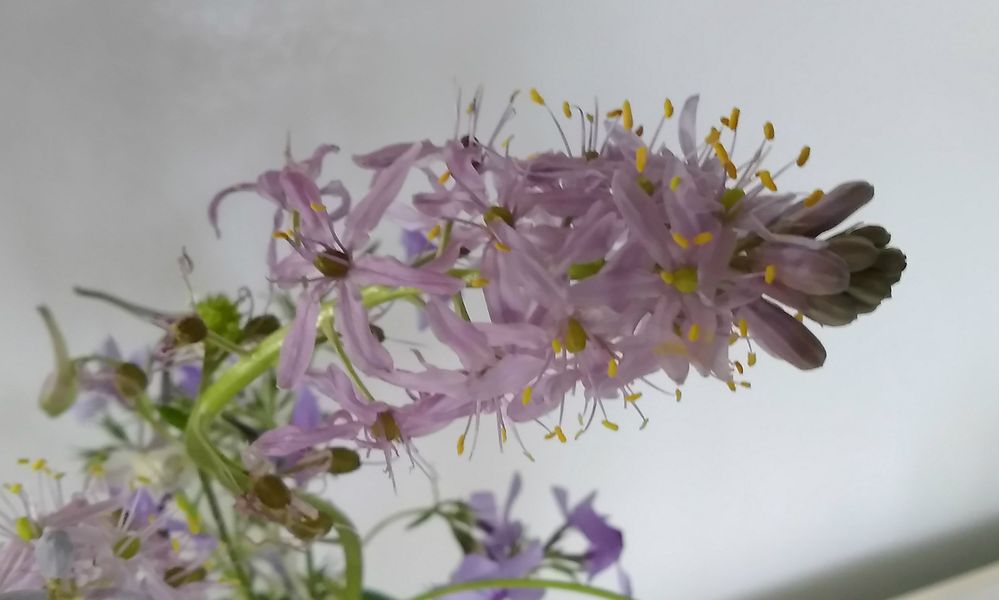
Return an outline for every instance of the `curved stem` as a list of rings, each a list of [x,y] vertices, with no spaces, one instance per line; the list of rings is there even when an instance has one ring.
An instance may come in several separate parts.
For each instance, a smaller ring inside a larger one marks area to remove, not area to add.
[[[337,532],[339,541],[343,551],[346,565],[343,597],[347,600],[361,600],[363,592],[363,561],[361,540],[352,522],[341,511],[331,504],[323,500],[310,495],[305,495],[305,499],[317,509],[331,518],[334,528]]]
[[[402,511],[392,514],[376,523],[363,538],[363,544],[369,544],[379,533],[392,524],[400,520],[413,516],[421,515],[427,512],[429,508],[415,508]]]
[[[491,579],[457,583],[439,587],[414,597],[410,600],[429,600],[442,597],[456,592],[495,589],[556,589],[569,591],[584,595],[612,600],[631,600],[629,597],[607,590],[575,582],[539,579]]]

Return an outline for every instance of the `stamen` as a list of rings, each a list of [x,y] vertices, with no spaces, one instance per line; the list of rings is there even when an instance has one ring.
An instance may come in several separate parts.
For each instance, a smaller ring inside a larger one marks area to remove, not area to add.
[[[532,101],[539,105],[545,106],[545,100],[541,95],[536,88],[530,88],[530,97]]]
[[[695,245],[700,246],[704,245],[712,241],[713,237],[713,233],[705,231],[697,234],[694,238]]]
[[[711,127],[709,134],[705,137],[705,141],[707,145],[712,145],[718,142],[720,138],[720,132],[716,127]]]
[[[777,273],[775,265],[771,264],[766,266],[764,273],[764,279],[765,283],[770,284],[774,283]]]
[[[451,174],[450,171],[445,170],[438,178],[438,183],[442,185],[443,185],[451,178]]]
[[[700,333],[700,329],[698,324],[694,323],[690,327],[687,334],[687,339],[691,342],[695,342],[699,339]]]
[[[731,162],[726,162],[724,167],[726,174],[730,179],[734,180],[738,178],[738,172],[736,166]]]
[[[460,457],[464,452],[465,446],[465,442],[466,434],[464,433],[458,437],[457,442],[457,453]]]
[[[670,190],[675,192],[679,186],[681,182],[681,177],[678,175],[672,177],[669,183]]]
[[[664,115],[666,119],[671,118],[674,112],[674,108],[672,103],[670,99],[666,98],[664,102]]]
[[[751,382],[747,381],[743,381],[739,382],[739,385],[744,388],[749,389],[751,388]]]
[[[675,391],[675,398],[677,402],[680,402],[682,398],[682,392],[678,387]]]
[[[712,146],[719,160],[723,164],[727,164],[731,163],[728,153],[722,145],[716,141]]]
[[[608,363],[607,373],[609,377],[613,378],[617,377],[618,373],[619,364],[617,360],[613,358],[611,358]]]
[[[621,117],[623,113],[623,109],[615,109],[611,110],[606,113],[607,118],[614,118]]]
[[[740,109],[734,106],[731,111],[730,115],[728,119],[728,125],[731,130],[735,131],[738,126],[740,113]]]
[[[669,285],[672,285],[674,281],[674,276],[672,272],[665,270],[661,270],[659,274],[663,282]]]
[[[740,361],[737,360],[733,362],[737,372],[741,375],[744,373],[744,368]]]
[[[689,242],[685,236],[678,232],[672,232],[671,236],[675,243],[682,248],[685,249],[689,248]]]
[[[630,101],[624,100],[622,107],[622,124],[626,129],[631,130],[633,127],[633,116]]]
[[[506,253],[511,253],[511,248],[505,244],[497,240],[494,244],[495,248],[500,251]]]
[[[572,117],[572,112],[571,107],[568,101],[563,101],[562,106],[562,111],[565,117],[571,119]]]
[[[643,136],[644,130],[644,125],[640,124],[635,130],[635,135],[639,137]]]
[[[439,223],[430,229],[427,235],[427,239],[432,241],[436,239],[441,233],[442,229]]]
[[[617,431],[619,430],[619,426],[617,424],[610,421],[606,419],[602,420],[602,425],[606,428],[612,431]]]
[[[486,278],[480,277],[476,277],[468,282],[468,286],[472,288],[482,288],[489,284],[490,280]]]
[[[638,392],[634,392],[636,393],[631,393],[625,396],[624,401],[634,403],[642,397],[642,393]]]
[[[558,338],[552,339],[552,344],[553,352],[557,355],[562,353],[563,348],[561,342]]]
[[[747,363],[749,367],[754,367],[757,362],[757,356],[755,352],[749,352],[747,358]]]
[[[730,391],[735,392],[736,390],[736,385],[734,381],[734,380],[729,379],[731,380],[726,381],[726,384],[730,390]]]
[[[773,122],[768,121],[763,125],[764,136],[766,140],[773,140],[775,133]]]
[[[824,196],[824,192],[820,189],[816,189],[803,200],[803,205],[806,207],[811,207],[818,203]]]
[[[635,157],[636,163],[636,168],[639,173],[643,173],[645,169],[647,163],[648,157],[648,148],[644,146],[640,146],[636,151]]]
[[[523,405],[527,405],[531,402],[532,396],[532,388],[533,387],[529,386],[524,388],[522,392],[521,399]]]
[[[761,181],[762,185],[769,190],[773,192],[777,191],[777,187],[773,179],[769,170],[761,170],[757,172],[757,176]]]
[[[560,443],[566,444],[567,438],[561,427],[558,425],[556,425],[553,430],[553,432],[558,439]]]
[[[796,160],[797,167],[803,167],[809,159],[810,153],[810,147],[806,145],[807,146],[803,146]]]
[[[747,337],[748,333],[748,322],[744,319],[739,319],[738,323],[739,335],[742,337]]]
[[[310,208],[314,211],[318,213],[326,213],[326,207],[320,202],[310,202]]]

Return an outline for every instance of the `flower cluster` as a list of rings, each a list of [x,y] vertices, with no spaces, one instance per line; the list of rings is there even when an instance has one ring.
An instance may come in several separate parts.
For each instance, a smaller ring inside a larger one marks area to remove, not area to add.
[[[854,225],[839,233],[828,233],[873,198],[873,186],[860,180],[802,194],[777,188],[781,174],[810,160],[809,146],[773,172],[764,165],[775,133],[773,123],[763,124],[761,143],[741,165],[733,159],[741,112],[735,108],[701,139],[695,132],[698,97],[689,97],[678,114],[678,150],[657,142],[675,109],[667,99],[656,132],[647,138],[628,102],[606,114],[604,137],[598,129],[603,116],[564,102],[562,112],[581,123],[582,144],[574,153],[554,112],[549,110],[565,144],[564,150],[516,158],[509,154],[510,139],[496,143],[513,111],[515,94],[486,142],[477,137],[482,95],[478,93],[467,108],[467,133],[437,145],[429,141],[391,145],[353,160],[374,173],[370,188],[356,206],[340,181],[319,184],[322,159],[337,148],[322,145],[312,156],[221,192],[211,203],[210,217],[217,229],[220,202],[233,191],[255,191],[275,205],[275,230],[267,253],[271,280],[298,295],[294,320],[281,352],[277,383],[286,388],[308,386],[335,400],[339,409],[311,430],[293,424],[268,432],[256,443],[259,454],[276,460],[337,438],[391,455],[396,447],[460,419],[468,424],[457,445],[461,454],[469,427],[492,414],[501,444],[519,423],[539,422],[548,438],[567,442],[564,418],[573,391],[581,393],[579,436],[596,420],[612,431],[620,429],[606,409],[615,400],[647,422],[639,406],[639,385],[662,371],[672,382],[676,400],[691,369],[735,391],[750,386],[744,371],[756,363],[755,346],[800,369],[821,367],[827,354],[804,320],[831,326],[844,325],[879,306],[900,278],[906,259],[880,225]],[[363,291],[381,288],[407,291],[435,338],[459,359],[461,368],[446,368],[421,358],[421,370],[401,369],[383,345],[384,333],[373,321]],[[411,173],[427,182],[398,212],[405,215],[407,260],[374,254],[367,245],[370,233],[397,199]],[[317,319],[343,364],[311,367],[317,339]],[[362,380],[369,377],[399,387],[399,398],[375,398]],[[484,305],[487,320],[471,321],[467,305]],[[537,90],[530,90],[533,103],[549,106]],[[326,299],[333,305],[332,314],[320,315]]]

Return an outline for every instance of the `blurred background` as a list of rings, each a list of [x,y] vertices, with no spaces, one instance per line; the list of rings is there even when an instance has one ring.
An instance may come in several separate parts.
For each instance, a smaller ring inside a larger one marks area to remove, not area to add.
[[[156,331],[108,307],[72,296],[74,283],[101,288],[145,304],[176,310],[188,301],[176,260],[184,246],[196,265],[192,281],[198,293],[264,286],[263,251],[270,229],[270,207],[248,196],[223,206],[223,239],[216,240],[206,220],[206,203],[217,190],[280,164],[287,133],[298,156],[327,141],[342,146],[326,169],[359,195],[368,178],[348,158],[389,142],[450,136],[457,90],[485,86],[484,124],[493,122],[511,91],[535,86],[552,101],[601,99],[603,107],[630,98],[638,121],[654,125],[666,95],[678,104],[691,93],[701,93],[701,128],[736,104],[748,132],[773,119],[777,127],[776,155],[792,158],[803,143],[813,147],[809,166],[788,175],[784,187],[807,190],[857,178],[871,180],[878,193],[859,218],[887,225],[910,262],[893,300],[848,328],[819,331],[830,353],[825,368],[807,374],[766,359],[754,371],[753,389],[735,394],[698,380],[686,385],[683,403],[649,394],[643,401],[651,425],[598,432],[566,446],[544,442],[539,431],[526,440],[538,462],[482,441],[472,460],[454,455],[457,427],[419,443],[434,464],[444,497],[487,488],[503,494],[514,471],[526,479],[517,513],[543,533],[558,517],[549,486],[564,484],[575,498],[597,488],[597,508],[625,530],[625,564],[639,598],[881,598],[894,596],[999,559],[999,414],[993,346],[999,327],[988,313],[999,294],[994,241],[999,204],[995,178],[999,132],[999,4],[991,2],[542,2],[54,2],[0,2],[0,443],[0,480],[14,478],[16,456],[42,456],[71,471],[77,450],[96,438],[70,416],[48,421],[35,407],[39,386],[52,360],[35,304],[50,304],[77,354],[96,348],[111,331],[126,350],[151,340]],[[444,528],[430,525],[414,535],[393,530],[372,547],[367,578],[388,593],[411,593],[446,579],[459,557]],[[375,468],[330,491],[364,529],[389,512],[430,502],[427,477],[402,468],[397,493]],[[518,152],[557,147],[559,140],[543,110],[524,101],[511,130]],[[405,332],[414,314],[402,308],[388,321]],[[395,248],[396,228],[384,228],[387,248]]]

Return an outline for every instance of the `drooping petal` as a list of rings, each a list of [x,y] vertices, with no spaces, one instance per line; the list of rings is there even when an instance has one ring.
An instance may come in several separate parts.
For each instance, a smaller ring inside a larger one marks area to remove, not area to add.
[[[359,290],[354,285],[342,284],[338,287],[338,301],[335,307],[335,324],[340,332],[345,350],[357,368],[368,374],[382,373],[392,370],[394,366],[391,356],[378,340],[371,330],[367,312],[362,303]]]
[[[279,387],[286,389],[292,389],[300,382],[310,364],[314,348],[316,336],[316,325],[320,307],[319,301],[314,289],[309,289],[302,292],[296,305],[296,314],[288,334],[282,344],[277,374],[277,382]]]
[[[686,99],[680,113],[678,129],[680,146],[685,160],[692,161],[696,156],[697,143],[696,132],[696,116],[699,99],[699,95],[694,95]]]
[[[308,386],[302,386],[298,391],[297,396],[290,419],[290,424],[295,426],[303,430],[310,430],[315,428],[319,425],[321,417],[317,397]]]
[[[411,168],[421,149],[421,144],[413,144],[387,167],[379,172],[375,177],[371,187],[365,196],[346,218],[343,242],[349,251],[356,251],[366,244],[371,230],[378,224],[385,212],[398,195]]]
[[[471,323],[460,317],[439,300],[433,300],[426,305],[425,310],[429,325],[438,340],[455,352],[465,369],[471,372],[478,372],[487,367],[496,360],[496,354],[489,345],[486,336]]]
[[[214,230],[217,237],[221,237],[221,231],[219,225],[219,209],[223,200],[233,193],[251,191],[257,190],[257,182],[245,182],[232,185],[218,192],[212,199],[209,204],[208,211],[209,221]]]
[[[854,181],[841,184],[826,194],[817,203],[810,207],[801,202],[789,209],[788,214],[776,223],[774,228],[777,233],[787,233],[809,237],[814,237],[838,225],[872,199],[874,192],[873,186],[865,181]]]
[[[414,287],[434,295],[452,295],[464,288],[464,282],[460,279],[451,276],[428,268],[418,268],[405,265],[393,257],[374,256],[368,255],[355,260],[351,272],[351,278],[363,285],[384,285],[396,287]]]
[[[764,243],[753,252],[753,263],[756,270],[761,272],[773,264],[776,280],[791,288],[808,294],[823,295],[835,294],[846,290],[850,282],[850,271],[845,261],[828,250],[817,250],[791,244],[771,243]]]

